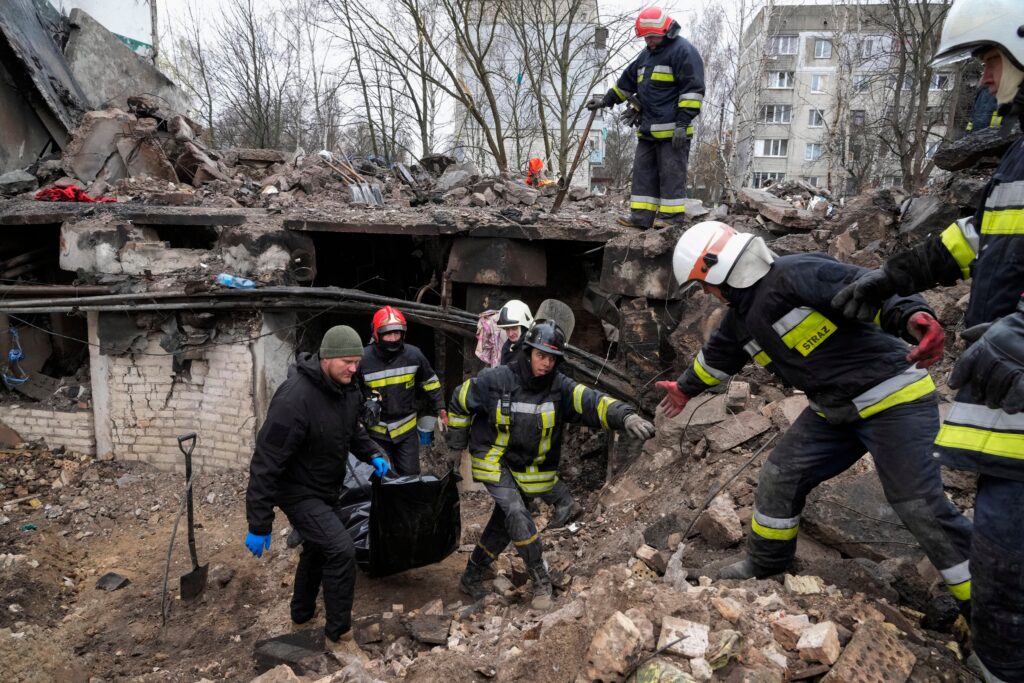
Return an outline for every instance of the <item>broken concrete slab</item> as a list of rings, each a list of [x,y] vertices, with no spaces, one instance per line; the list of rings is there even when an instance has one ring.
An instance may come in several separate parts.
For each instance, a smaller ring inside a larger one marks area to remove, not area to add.
[[[671,263],[672,252],[681,231],[675,228],[667,228],[662,230],[628,233],[609,241],[604,247],[601,275],[599,286],[609,293],[662,300],[678,298],[679,285],[675,280]]]
[[[410,620],[409,625],[410,635],[419,642],[431,645],[446,645],[452,618],[441,614],[421,614]]]
[[[699,440],[713,426],[728,418],[730,414],[727,408],[727,397],[724,393],[690,401],[681,414],[672,418],[666,418],[660,410],[655,415],[657,445],[663,448],[678,448],[685,433],[685,440],[691,442]]]
[[[706,434],[709,446],[715,451],[722,452],[742,444],[770,429],[772,425],[771,421],[762,415],[751,411],[747,411],[730,417],[709,429]]]
[[[65,165],[81,182],[90,183],[99,177],[110,183],[125,177],[127,173],[127,169],[117,147],[117,141],[126,137],[132,137],[132,128],[137,120],[134,116],[116,108],[97,111],[91,111],[85,114],[79,126],[70,132],[70,140],[65,148],[63,157]]]
[[[908,680],[916,662],[916,656],[890,631],[877,621],[870,621],[863,624],[855,631],[851,640],[829,673],[822,679],[822,683],[903,683]]]
[[[324,635],[320,629],[310,629],[258,641],[255,643],[254,654],[257,670],[260,674],[283,664],[288,666],[298,675],[325,671],[327,662],[324,647]]]
[[[454,282],[499,286],[545,286],[547,282],[547,266],[546,251],[543,246],[517,240],[494,238],[457,238],[452,245],[448,263],[448,269]]]
[[[768,404],[761,410],[762,414],[769,418],[777,429],[784,430],[789,429],[796,420],[809,406],[809,402],[806,396],[802,394],[797,394]]]
[[[38,181],[35,176],[22,170],[14,170],[0,175],[0,195],[13,195],[22,193],[32,191],[38,188]]]
[[[909,203],[902,214],[899,229],[899,235],[913,235],[922,238],[930,234],[940,232],[960,217],[960,211],[958,207],[949,203],[946,198],[938,195],[926,195],[911,199]]]
[[[814,214],[804,209],[799,209],[789,202],[765,191],[752,188],[741,188],[737,194],[738,201],[751,209],[755,210],[765,218],[786,228],[807,230],[817,227],[818,221]]]
[[[784,649],[791,650],[795,650],[802,634],[806,629],[810,627],[810,621],[808,616],[803,614],[795,615],[784,615],[776,619],[772,620],[770,625],[773,637]]]
[[[172,165],[167,158],[162,145],[153,137],[121,137],[116,142],[116,147],[125,165],[128,177],[148,177],[174,183],[178,183],[178,177]]]
[[[160,97],[172,111],[186,111],[189,107],[188,97],[175,84],[150,63],[137,54],[116,36],[80,8],[74,8],[69,15],[71,30],[64,53],[69,69],[81,87],[90,106],[94,108],[117,107],[128,108],[127,98],[138,93],[146,93]]]
[[[948,171],[956,171],[976,167],[985,167],[994,166],[1013,142],[1021,136],[1021,129],[1015,117],[1007,116],[1000,127],[989,127],[964,136],[951,143],[942,144],[934,156],[935,166]]]
[[[595,681],[622,681],[625,675],[636,663],[644,643],[643,635],[633,622],[621,612],[615,611],[605,622],[594,635],[586,654],[586,680]]]

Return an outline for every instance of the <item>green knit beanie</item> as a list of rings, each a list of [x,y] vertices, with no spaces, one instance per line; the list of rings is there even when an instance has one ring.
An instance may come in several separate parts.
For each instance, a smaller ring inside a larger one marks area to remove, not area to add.
[[[361,357],[363,353],[363,344],[357,332],[349,326],[339,325],[331,328],[327,331],[322,340],[319,355],[321,359],[328,359],[342,357]]]

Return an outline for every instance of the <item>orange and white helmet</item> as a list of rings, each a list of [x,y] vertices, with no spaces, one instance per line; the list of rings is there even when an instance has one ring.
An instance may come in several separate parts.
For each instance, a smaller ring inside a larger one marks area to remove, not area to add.
[[[674,38],[679,34],[680,28],[679,24],[674,20],[663,10],[657,7],[649,7],[642,10],[637,17],[635,24],[636,36],[640,38],[644,38],[650,35]]]
[[[709,221],[696,224],[687,230],[678,240],[673,255],[673,270],[677,280],[681,285],[694,280],[717,286],[727,283],[738,288],[749,287],[766,274],[775,257],[760,237],[738,232],[724,223],[716,221]]]

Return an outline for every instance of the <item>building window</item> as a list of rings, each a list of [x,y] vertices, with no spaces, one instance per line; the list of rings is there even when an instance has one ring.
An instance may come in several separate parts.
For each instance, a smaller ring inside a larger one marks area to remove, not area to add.
[[[789,124],[791,121],[792,105],[784,105],[776,104],[774,105],[764,105],[762,108],[761,122],[768,124]]]
[[[930,84],[929,89],[934,91],[941,90],[948,90],[951,86],[951,81],[950,74],[946,73],[933,73]]]
[[[819,187],[820,177],[818,176],[804,176],[803,179],[806,183],[815,187]]]
[[[879,36],[867,36],[860,39],[857,50],[857,57],[862,59],[871,57],[881,52],[883,47],[883,39]]]
[[[805,161],[816,161],[820,159],[823,153],[823,147],[821,143],[807,143],[805,150]]]
[[[794,73],[790,71],[768,71],[768,89],[792,89],[794,82]]]
[[[793,55],[797,54],[798,46],[798,36],[794,35],[777,35],[769,37],[768,50],[768,54],[773,55]]]
[[[827,86],[827,75],[823,74],[811,74],[811,87],[810,89],[812,93],[824,93]]]
[[[853,75],[852,85],[854,92],[859,93],[867,92],[870,88],[871,83],[869,75],[864,73],[858,73]]]
[[[808,127],[815,128],[823,127],[825,124],[824,115],[824,111],[819,109],[810,109],[808,119]]]
[[[832,56],[832,42],[827,39],[819,39],[815,39],[814,54],[815,59],[830,59]]]
[[[898,188],[902,187],[902,176],[898,175],[889,175],[883,177],[881,185],[884,188]]]
[[[761,188],[773,184],[784,181],[785,177],[785,174],[781,172],[753,172],[751,185],[755,188]]]
[[[851,110],[851,125],[859,127],[864,126],[866,122],[866,110]]]
[[[755,142],[755,156],[764,157],[786,157],[788,150],[788,139],[757,139]]]
[[[909,74],[904,74],[902,81],[902,91],[910,91],[913,87],[913,77]],[[888,86],[890,90],[895,90],[899,79],[895,74],[888,77]]]

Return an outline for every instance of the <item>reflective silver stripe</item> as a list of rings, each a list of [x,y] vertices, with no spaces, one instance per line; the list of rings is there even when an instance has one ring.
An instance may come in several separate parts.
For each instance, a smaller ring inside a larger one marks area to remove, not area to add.
[[[752,341],[744,345],[744,350],[752,357],[756,356],[762,350],[759,344],[755,341]]]
[[[698,354],[697,360],[701,367],[703,367],[706,372],[713,377],[721,381],[725,381],[729,379],[731,375],[728,374],[716,369],[708,364],[706,361],[702,349]]]
[[[675,130],[676,126],[676,122],[670,122],[672,123],[652,124],[650,126],[650,131],[670,131]]]
[[[406,424],[410,421],[414,421],[417,417],[416,412],[410,415],[393,422],[387,423],[382,422],[378,423],[378,426],[383,426],[387,428],[389,432],[394,430]]]
[[[663,14],[659,13],[658,17],[650,18],[639,18],[638,21],[639,26],[646,28],[661,28],[666,21]]]
[[[670,65],[657,65],[652,68],[652,73],[663,73],[672,74],[673,71]]]
[[[690,100],[703,101],[704,97],[701,93],[683,93],[678,96],[678,100]]]
[[[415,374],[420,367],[415,365],[396,368],[392,368],[364,375],[364,380],[368,381],[409,374]]]
[[[773,330],[781,337],[797,326],[808,316],[815,312],[814,309],[807,307],[800,307],[792,310],[773,324]]]
[[[1016,181],[1008,183],[999,184],[994,187],[990,195],[986,198],[985,205],[985,209],[998,209],[1024,206],[1024,181]]]
[[[974,217],[970,216],[955,221],[964,237],[968,242],[975,254],[979,252],[979,234],[974,225]]]
[[[966,560],[948,569],[939,570],[946,584],[954,585],[962,583],[971,579],[969,567],[969,561]]]
[[[660,204],[662,200],[660,198],[647,196],[631,195],[630,200],[632,202],[638,202],[654,204]]]
[[[762,526],[775,529],[791,529],[799,525],[800,515],[789,518],[778,518],[767,516],[754,509],[754,519]]]
[[[512,411],[517,413],[532,414],[539,414],[543,412],[553,412],[555,407],[553,402],[546,402],[541,404],[537,404],[514,402],[511,406]]]
[[[666,199],[662,198],[660,201],[661,206],[685,206],[686,198],[672,199]]]
[[[955,402],[945,420],[946,423],[975,427],[987,431],[1024,432],[1024,413],[1010,414],[998,409],[992,409],[983,405]]]
[[[876,385],[858,396],[853,398],[852,401],[859,412],[881,401],[890,395],[911,384],[927,376],[928,370],[911,366],[907,370]]]

